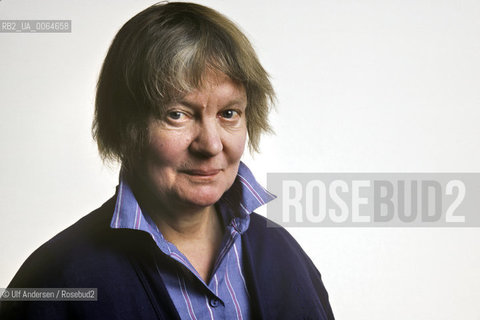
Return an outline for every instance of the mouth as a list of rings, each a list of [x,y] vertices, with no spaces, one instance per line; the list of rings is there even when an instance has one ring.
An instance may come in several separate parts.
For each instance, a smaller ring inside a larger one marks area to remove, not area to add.
[[[208,178],[216,176],[216,175],[222,171],[221,169],[191,169],[189,170],[184,170],[183,172],[188,175],[190,176],[197,177],[202,178],[200,177]]]

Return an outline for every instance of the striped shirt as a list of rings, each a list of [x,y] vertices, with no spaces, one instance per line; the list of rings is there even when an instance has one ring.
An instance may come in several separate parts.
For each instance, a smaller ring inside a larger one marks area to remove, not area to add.
[[[179,314],[181,319],[251,319],[250,310],[249,295],[243,273],[242,248],[241,235],[247,230],[250,220],[249,214],[259,207],[276,198],[260,185],[246,165],[241,162],[236,178],[231,188],[224,193],[220,200],[215,204],[223,219],[225,231],[221,246],[208,283],[204,281],[186,257],[171,243],[165,239],[149,215],[142,211],[128,184],[121,176],[114,213],[110,224],[111,228],[126,228],[149,233],[163,254],[164,262],[157,266],[171,298]]]

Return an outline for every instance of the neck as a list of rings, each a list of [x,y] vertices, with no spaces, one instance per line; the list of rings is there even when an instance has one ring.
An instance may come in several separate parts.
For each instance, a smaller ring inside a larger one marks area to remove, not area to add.
[[[199,210],[194,210],[179,212],[168,214],[163,213],[153,214],[152,218],[162,234],[167,240],[175,244],[185,241],[199,241],[203,240],[207,241],[211,240],[214,235],[222,231],[220,219],[213,205]]]

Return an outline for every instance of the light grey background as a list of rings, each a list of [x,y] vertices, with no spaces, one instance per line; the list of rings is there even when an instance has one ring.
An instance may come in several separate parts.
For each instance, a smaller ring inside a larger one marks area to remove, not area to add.
[[[480,172],[480,108],[480,1],[417,0],[357,1],[228,1],[199,1],[221,11],[239,24],[251,39],[278,92],[278,109],[271,119],[277,134],[263,139],[261,154],[243,159],[264,184],[267,172]],[[125,21],[154,1],[117,1],[1,0],[0,19],[51,19],[72,20],[72,34],[0,34],[0,287],[6,286],[26,257],[41,244],[101,204],[114,193],[118,168],[106,168],[100,161],[90,134],[96,79],[112,37]],[[290,228],[291,232],[321,270],[337,319],[480,319],[480,229]]]

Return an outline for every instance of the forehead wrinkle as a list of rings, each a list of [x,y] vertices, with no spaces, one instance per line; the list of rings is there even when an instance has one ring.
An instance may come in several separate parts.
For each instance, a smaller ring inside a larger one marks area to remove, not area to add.
[[[200,104],[193,101],[191,101],[186,99],[185,100],[186,96],[178,101],[180,102],[179,103],[191,109],[204,110],[208,104],[208,103],[204,105],[205,104]]]
[[[211,103],[212,98],[217,101],[215,107],[226,107],[238,104],[246,104],[247,102],[246,91],[243,84],[233,80],[226,75],[220,72],[210,72],[205,74],[203,78],[202,85],[190,92],[184,95],[176,101],[192,109],[205,110]]]

